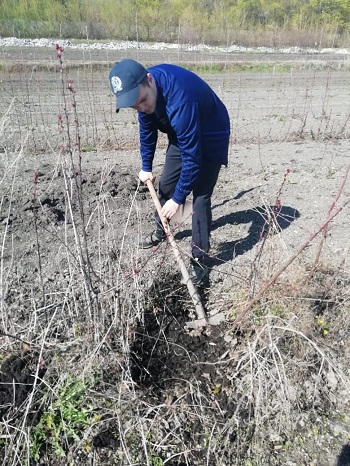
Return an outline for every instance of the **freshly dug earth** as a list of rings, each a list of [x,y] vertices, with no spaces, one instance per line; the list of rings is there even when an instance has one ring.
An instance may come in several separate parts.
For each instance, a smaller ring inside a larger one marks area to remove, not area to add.
[[[48,427],[35,464],[202,465],[291,465],[343,466],[349,463],[349,368],[350,346],[349,290],[348,181],[342,186],[349,164],[349,106],[344,105],[349,83],[345,72],[308,63],[308,70],[299,64],[287,73],[203,74],[229,108],[232,124],[229,167],[223,168],[213,197],[213,216],[210,287],[200,292],[207,312],[223,311],[227,319],[222,325],[188,333],[184,322],[195,317],[186,287],[182,286],[170,245],[166,242],[151,250],[139,251],[137,237],[153,228],[153,204],[146,188],[138,184],[137,175],[140,166],[136,115],[129,109],[116,115],[106,76],[109,63],[101,70],[86,64],[70,72],[76,94],[71,95],[64,84],[69,76],[50,64],[47,71],[5,70],[2,75],[2,125],[0,147],[1,317],[2,321],[0,386],[1,452],[4,464],[13,464],[11,449],[17,443],[24,453],[24,438],[17,439],[17,427],[35,429],[42,414],[48,412],[66,375],[94,374],[94,383],[86,390],[86,407],[96,416],[84,433],[61,435],[66,458],[61,460],[53,447],[54,431]],[[339,213],[330,224],[316,269],[315,264],[322,234],[315,237],[282,274],[249,313],[243,327],[235,329],[235,321],[245,304],[325,221],[334,200]],[[191,248],[190,218],[181,225],[171,225],[186,262]],[[166,141],[160,138],[153,171],[160,177]],[[81,160],[76,150],[76,141],[82,150]],[[11,63],[13,48],[4,63]]]

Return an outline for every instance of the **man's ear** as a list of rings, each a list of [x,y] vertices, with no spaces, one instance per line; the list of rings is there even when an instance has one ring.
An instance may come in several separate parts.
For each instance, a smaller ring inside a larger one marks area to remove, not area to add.
[[[154,82],[154,81],[153,77],[151,73],[147,73],[147,79],[149,84],[153,84]]]

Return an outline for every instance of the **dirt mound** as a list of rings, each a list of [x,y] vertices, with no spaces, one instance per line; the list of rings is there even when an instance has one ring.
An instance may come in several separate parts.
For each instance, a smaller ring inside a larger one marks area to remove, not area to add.
[[[23,353],[15,354],[6,359],[1,366],[0,371],[0,419],[3,421],[10,410],[13,415],[13,410],[20,412],[20,408],[24,402],[25,402],[35,383],[35,377],[38,363],[38,354],[33,353],[28,351]],[[44,375],[46,370],[42,367],[39,367],[38,373],[39,381]]]
[[[135,339],[131,347],[133,380],[141,387],[149,387],[155,392],[172,388],[178,379],[188,380],[202,378],[204,374],[213,376],[215,372],[215,364],[228,350],[227,344],[224,339],[225,331],[225,324],[201,329],[189,332],[185,327],[186,322],[191,320],[187,307],[181,298],[187,291],[186,287],[180,286],[179,276],[167,276],[166,281],[155,282],[148,297],[150,309],[143,315],[143,321],[139,323],[135,332]],[[192,374],[190,379],[188,374]]]

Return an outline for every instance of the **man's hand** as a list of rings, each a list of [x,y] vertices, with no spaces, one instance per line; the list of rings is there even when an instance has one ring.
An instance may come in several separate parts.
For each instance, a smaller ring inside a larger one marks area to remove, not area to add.
[[[179,204],[178,204],[171,199],[164,204],[164,205],[161,211],[162,214],[165,218],[170,219],[175,215],[178,210],[179,206]]]
[[[142,182],[146,183],[147,180],[149,180],[153,182],[154,179],[153,174],[152,172],[146,172],[142,170],[139,173],[139,178]]]

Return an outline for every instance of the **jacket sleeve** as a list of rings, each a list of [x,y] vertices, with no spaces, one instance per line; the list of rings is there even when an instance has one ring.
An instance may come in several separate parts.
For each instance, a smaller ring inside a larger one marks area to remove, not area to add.
[[[142,162],[142,170],[148,172],[152,171],[153,160],[156,148],[158,136],[158,132],[156,124],[149,115],[139,112],[138,116],[139,122],[140,151]]]
[[[179,106],[172,112],[171,119],[171,123],[176,133],[178,141],[182,163],[181,173],[172,198],[177,204],[183,204],[186,198],[193,189],[201,167],[202,161],[201,135],[200,130],[200,120],[197,102],[188,102]]]

